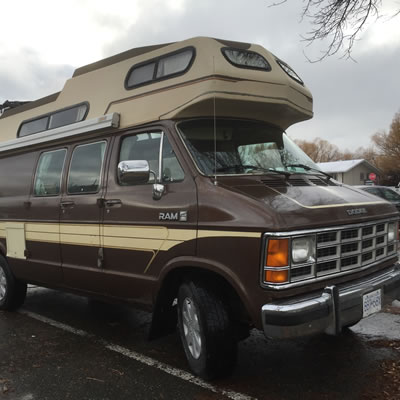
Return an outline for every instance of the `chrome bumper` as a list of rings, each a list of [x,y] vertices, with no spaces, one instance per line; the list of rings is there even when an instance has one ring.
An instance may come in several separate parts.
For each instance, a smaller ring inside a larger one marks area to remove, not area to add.
[[[390,268],[365,278],[336,286],[328,286],[321,292],[312,296],[300,296],[290,299],[267,304],[262,307],[262,317],[263,329],[266,336],[272,338],[290,338],[319,333],[325,333],[334,335],[340,333],[343,327],[357,323],[363,316],[363,295],[378,289],[382,289],[382,306],[396,299],[400,299],[400,265],[396,264]]]

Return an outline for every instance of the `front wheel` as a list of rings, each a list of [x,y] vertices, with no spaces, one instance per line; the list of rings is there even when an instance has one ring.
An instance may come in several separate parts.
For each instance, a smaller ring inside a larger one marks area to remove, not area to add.
[[[230,375],[236,365],[237,351],[237,341],[234,328],[228,306],[223,299],[203,281],[187,281],[180,286],[178,297],[178,325],[183,347],[191,369],[197,375],[207,380]]]
[[[14,310],[21,306],[25,299],[26,295],[27,285],[24,283],[16,279],[12,273],[11,269],[10,269],[6,259],[0,254],[0,310]]]

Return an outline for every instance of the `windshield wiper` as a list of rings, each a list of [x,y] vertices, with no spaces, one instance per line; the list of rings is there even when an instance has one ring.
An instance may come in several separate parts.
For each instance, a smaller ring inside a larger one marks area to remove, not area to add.
[[[311,171],[316,172],[325,176],[329,179],[333,179],[333,177],[329,174],[318,169],[308,166],[309,165],[298,163],[300,164],[294,164],[286,165],[287,168],[294,167],[302,168],[307,171]]]
[[[272,168],[268,168],[267,171],[283,175],[287,177],[287,178],[291,176],[292,174],[291,172],[287,171],[277,170]]]
[[[246,164],[236,164],[238,165],[234,165],[217,168],[217,172],[225,172],[231,170],[235,170],[235,172],[241,171],[247,169],[264,171],[269,173],[270,172],[279,174],[284,175],[288,177],[292,175],[292,173],[288,171],[283,171],[270,168],[264,168],[259,166]]]

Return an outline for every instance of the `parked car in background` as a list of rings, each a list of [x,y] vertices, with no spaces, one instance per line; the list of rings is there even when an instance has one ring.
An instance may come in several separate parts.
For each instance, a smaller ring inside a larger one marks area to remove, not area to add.
[[[382,186],[356,186],[356,187],[365,191],[372,194],[382,198],[390,202],[395,205],[398,210],[400,211],[400,194],[398,193],[394,190],[388,187]]]

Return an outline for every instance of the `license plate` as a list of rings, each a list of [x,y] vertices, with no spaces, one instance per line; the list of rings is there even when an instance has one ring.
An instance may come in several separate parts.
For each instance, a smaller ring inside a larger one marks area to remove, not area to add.
[[[363,318],[368,316],[381,310],[382,306],[382,298],[381,289],[377,290],[364,295],[363,298]]]

